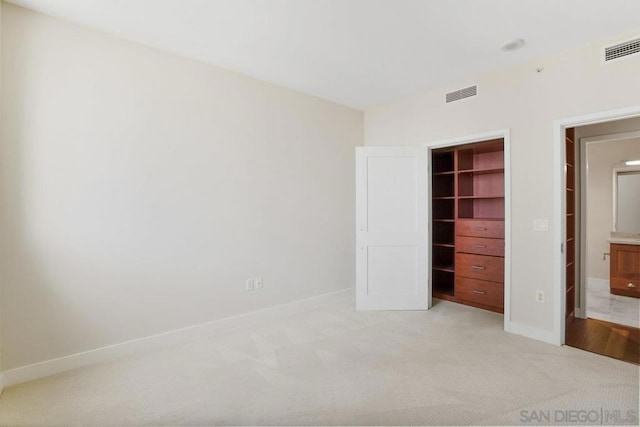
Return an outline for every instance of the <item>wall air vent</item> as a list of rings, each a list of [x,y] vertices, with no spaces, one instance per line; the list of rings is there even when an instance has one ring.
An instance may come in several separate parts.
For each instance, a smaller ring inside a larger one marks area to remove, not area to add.
[[[604,54],[604,61],[606,62],[631,55],[635,54],[640,53],[640,38],[636,38],[636,39],[617,44],[609,47],[605,47]]]
[[[454,102],[459,100],[477,95],[477,85],[468,87],[452,92],[446,94],[446,103]]]

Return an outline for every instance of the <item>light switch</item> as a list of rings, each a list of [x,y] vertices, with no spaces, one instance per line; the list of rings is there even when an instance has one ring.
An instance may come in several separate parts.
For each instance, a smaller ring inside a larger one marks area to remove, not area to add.
[[[545,232],[549,230],[548,221],[547,219],[534,219],[534,231],[538,231]]]

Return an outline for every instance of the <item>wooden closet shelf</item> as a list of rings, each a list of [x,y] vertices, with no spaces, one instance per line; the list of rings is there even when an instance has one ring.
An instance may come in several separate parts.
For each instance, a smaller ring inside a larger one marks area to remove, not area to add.
[[[458,199],[464,200],[475,199],[503,199],[505,195],[468,195],[464,196],[460,195],[459,197],[458,195]]]
[[[461,175],[474,175],[495,174],[504,173],[504,168],[489,168],[487,169],[474,169],[460,170],[457,172]]]

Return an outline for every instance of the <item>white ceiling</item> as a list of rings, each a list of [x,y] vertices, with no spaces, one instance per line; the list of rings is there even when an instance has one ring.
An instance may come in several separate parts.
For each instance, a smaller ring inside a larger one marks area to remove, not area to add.
[[[636,0],[8,0],[13,3],[125,38],[229,69],[339,103],[362,109],[461,80],[470,79],[478,73],[520,62],[638,28],[640,33],[640,1]],[[509,53],[500,51],[501,44],[513,38],[523,38],[528,42],[522,50]]]

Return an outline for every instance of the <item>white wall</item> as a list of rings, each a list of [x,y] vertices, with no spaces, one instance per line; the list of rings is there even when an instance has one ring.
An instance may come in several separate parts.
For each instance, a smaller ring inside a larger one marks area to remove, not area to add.
[[[469,135],[502,128],[511,128],[512,200],[512,268],[511,321],[530,336],[546,336],[554,330],[553,262],[556,251],[553,233],[559,225],[554,223],[554,155],[553,120],[640,104],[640,84],[636,84],[640,73],[640,55],[607,64],[600,63],[600,49],[604,44],[640,34],[640,29],[634,33],[619,35],[611,39],[517,66],[480,75],[439,90],[415,96],[365,111],[365,144],[373,146],[396,145],[417,145],[427,142]],[[474,83],[479,83],[479,96],[447,105],[444,102],[445,93]],[[533,218],[546,218],[550,220],[550,232],[533,232]],[[546,302],[542,304],[535,301],[535,290],[546,291]],[[535,68],[544,68],[539,74]]]
[[[354,146],[363,144],[363,116],[361,112],[86,29],[6,4],[2,22],[2,102],[1,191],[3,283],[2,296],[2,357],[4,370],[354,286]],[[264,290],[245,292],[245,278],[264,276]]]

